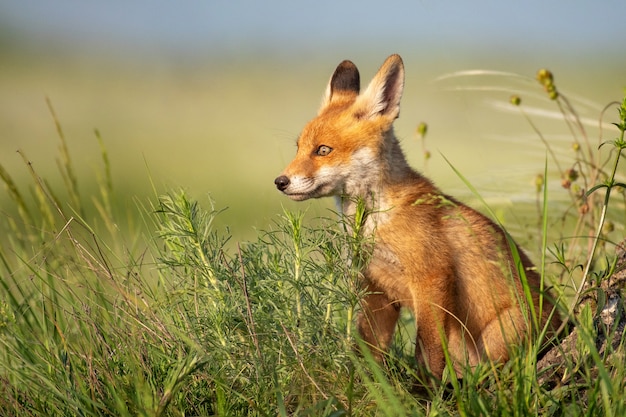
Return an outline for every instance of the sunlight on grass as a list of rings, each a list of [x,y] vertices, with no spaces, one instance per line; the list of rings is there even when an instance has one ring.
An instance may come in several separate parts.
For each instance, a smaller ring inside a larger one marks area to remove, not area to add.
[[[297,207],[277,197],[271,180],[295,152],[294,140],[301,125],[315,113],[319,92],[308,71],[287,78],[272,70],[246,67],[234,72],[231,67],[208,78],[204,73],[137,75],[133,70],[120,79],[69,73],[47,81],[35,68],[21,76],[21,86],[57,84],[37,110],[25,111],[28,101],[0,98],[0,108],[10,108],[16,124],[2,123],[3,134],[16,140],[1,145],[0,180],[5,187],[0,216],[0,415],[154,415],[258,416],[271,415],[361,416],[378,415],[624,415],[624,385],[623,340],[601,352],[596,346],[597,322],[589,305],[569,317],[581,332],[578,357],[560,368],[537,372],[539,343],[516,350],[510,362],[502,365],[484,364],[464,371],[462,382],[448,368],[442,385],[430,386],[419,378],[413,353],[414,322],[406,314],[384,367],[354,349],[359,345],[353,323],[362,292],[357,284],[363,255],[359,236],[347,236],[329,201]],[[461,134],[443,140],[445,123],[457,123],[469,103],[457,103],[432,120],[415,103],[406,105],[400,125],[407,153],[449,192],[462,195],[477,208],[492,212],[531,253],[548,281],[555,283],[563,315],[569,313],[572,296],[588,278],[602,303],[600,284],[615,267],[615,244],[623,237],[626,224],[622,151],[626,101],[605,111],[563,93],[553,101],[533,78],[481,71],[446,76],[430,87],[459,92],[493,112],[474,121],[474,127],[490,125],[479,146]],[[414,85],[406,93],[426,102],[433,97]],[[552,372],[565,375],[558,384],[541,381]],[[602,119],[601,130],[588,121]],[[412,136],[422,119],[427,122]]]

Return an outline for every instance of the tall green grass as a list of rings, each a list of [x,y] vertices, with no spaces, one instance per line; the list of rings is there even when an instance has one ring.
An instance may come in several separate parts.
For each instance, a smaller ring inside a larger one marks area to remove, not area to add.
[[[564,373],[578,376],[576,384],[541,384],[535,361],[539,345],[520,347],[506,365],[485,364],[466,371],[461,381],[448,371],[440,385],[424,384],[415,367],[411,317],[404,316],[385,366],[378,365],[360,345],[352,324],[362,295],[358,283],[363,246],[358,234],[345,234],[342,222],[358,220],[328,218],[310,222],[303,213],[283,212],[255,241],[232,243],[228,230],[215,227],[221,212],[212,201],[196,202],[180,190],[157,194],[150,201],[139,201],[130,215],[119,212],[106,149],[102,146],[102,170],[96,195],[86,195],[72,169],[72,157],[62,128],[55,116],[60,143],[59,170],[63,187],[57,190],[48,179],[41,178],[23,152],[24,161],[31,174],[31,184],[18,184],[0,165],[0,176],[14,209],[1,216],[0,277],[0,411],[1,415],[145,416],[279,416],[562,415],[623,415],[626,373],[623,363],[623,343],[600,354],[596,346],[593,312],[587,309],[573,318],[582,332],[579,351],[587,353],[582,362],[569,362]],[[598,279],[609,271],[609,254],[591,251],[588,275]],[[613,143],[613,164],[618,167],[626,124],[626,101],[621,105],[618,126],[621,135]],[[621,186],[614,170],[601,184],[616,192]],[[609,192],[599,205],[589,209],[610,208]],[[579,268],[563,256],[563,264],[570,272]],[[587,197],[603,190],[590,186]]]

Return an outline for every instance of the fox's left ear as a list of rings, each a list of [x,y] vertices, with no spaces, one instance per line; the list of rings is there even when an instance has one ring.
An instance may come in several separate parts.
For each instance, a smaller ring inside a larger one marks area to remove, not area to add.
[[[402,59],[399,55],[395,54],[387,58],[364,92],[357,99],[355,105],[358,117],[365,118],[373,118],[378,116],[382,116],[392,121],[399,116],[400,106],[400,101],[402,96],[404,84],[404,67]]]

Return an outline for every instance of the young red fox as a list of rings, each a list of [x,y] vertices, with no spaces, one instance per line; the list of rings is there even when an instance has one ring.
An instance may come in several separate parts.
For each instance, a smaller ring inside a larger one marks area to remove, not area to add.
[[[433,183],[408,165],[392,126],[397,117],[404,84],[404,65],[399,55],[391,55],[385,62],[365,90],[361,94],[359,72],[351,61],[343,61],[332,75],[317,116],[307,124],[298,139],[296,157],[275,180],[276,187],[294,201],[335,195],[345,216],[354,215],[358,201],[364,203],[369,214],[362,229],[367,237],[373,237],[374,246],[363,274],[367,294],[362,303],[363,309],[358,319],[358,331],[380,361],[391,341],[401,306],[413,311],[417,327],[416,356],[418,363],[429,368],[433,375],[440,377],[445,367],[444,340],[457,373],[466,365],[472,366],[483,360],[508,361],[510,345],[522,343],[530,334],[530,310],[510,247],[502,229],[483,215],[441,192]],[[518,251],[531,290],[535,313],[541,312],[540,326],[545,326],[554,306],[539,294],[540,279],[528,258]],[[550,328],[556,330],[561,322],[555,313],[551,319]]]

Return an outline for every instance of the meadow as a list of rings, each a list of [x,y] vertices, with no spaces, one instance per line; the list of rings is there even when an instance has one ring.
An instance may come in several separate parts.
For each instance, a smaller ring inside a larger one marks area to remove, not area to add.
[[[117,67],[113,78],[106,69],[56,60],[57,71],[40,71],[25,57],[17,57],[15,66],[4,70],[2,108],[0,178],[4,186],[0,222],[0,411],[1,415],[154,416],[206,415],[210,416],[265,415],[337,416],[502,415],[623,415],[626,378],[622,342],[600,351],[594,337],[604,330],[596,319],[603,306],[600,283],[616,270],[615,245],[623,239],[626,222],[623,157],[626,103],[605,79],[575,95],[560,89],[569,80],[525,68],[523,75],[483,70],[475,72],[441,72],[439,68],[422,68],[422,81],[408,79],[402,115],[396,127],[410,160],[446,190],[496,218],[528,251],[559,298],[560,314],[571,319],[581,335],[577,352],[561,369],[538,370],[536,357],[545,339],[518,350],[506,365],[486,365],[466,371],[461,382],[448,372],[440,385],[430,385],[419,378],[412,355],[411,316],[405,316],[384,367],[359,354],[353,320],[359,309],[359,271],[344,259],[360,259],[360,237],[346,235],[330,201],[296,205],[277,195],[271,181],[294,154],[294,140],[302,124],[314,114],[330,70],[315,59],[285,71],[285,62],[253,66],[253,60],[232,61],[226,66],[208,63],[180,67]],[[585,305],[572,312],[584,289],[596,294],[597,306]],[[556,383],[543,382],[552,374],[565,375]],[[603,101],[599,106],[584,98],[586,93]],[[428,125],[427,132],[416,130],[421,121]]]

